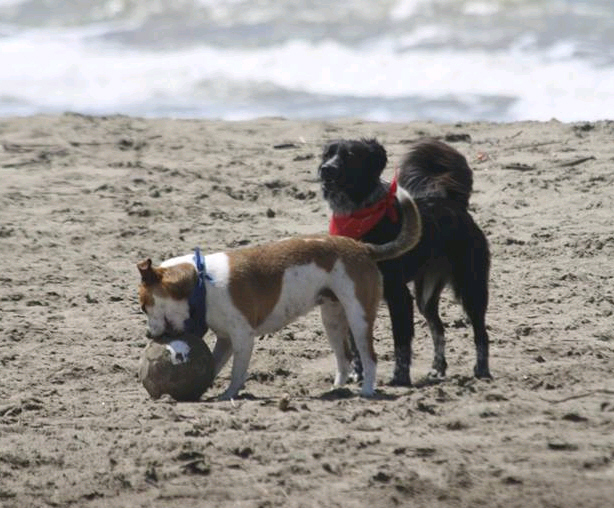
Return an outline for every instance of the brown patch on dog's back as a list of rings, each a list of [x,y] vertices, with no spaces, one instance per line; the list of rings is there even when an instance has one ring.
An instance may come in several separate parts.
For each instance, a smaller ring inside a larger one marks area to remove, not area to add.
[[[329,273],[339,257],[328,236],[314,236],[310,237],[295,238],[260,246],[244,248],[228,252],[230,276],[229,291],[234,304],[246,318],[252,327],[256,328],[268,317],[279,300],[285,271],[291,267],[308,265],[312,263]]]
[[[249,248],[228,252],[230,277],[229,284],[229,293],[234,305],[245,317],[251,326],[255,328],[264,321],[270,313],[279,299],[283,274],[283,270],[260,254],[258,250]]]
[[[371,258],[365,245],[347,237],[322,235],[290,239],[261,246],[240,249],[228,252],[230,274],[229,291],[233,302],[253,328],[257,328],[271,314],[281,295],[284,274],[290,268],[313,264],[330,273],[336,262],[341,260],[349,277],[354,281],[356,297],[365,311],[365,317],[370,326],[368,333],[370,337],[369,344],[371,358],[376,358],[372,342],[372,329],[381,295],[381,277],[375,263]],[[334,292],[329,288],[322,288],[320,296],[335,299]]]
[[[234,304],[246,318],[252,327],[256,328],[268,317],[279,300],[281,292],[284,273],[290,267],[315,263],[326,271],[331,270],[337,257],[318,249],[316,242],[308,242],[312,248],[306,248],[307,244],[305,239],[296,238],[261,246],[239,249],[228,253],[230,274],[229,291]]]

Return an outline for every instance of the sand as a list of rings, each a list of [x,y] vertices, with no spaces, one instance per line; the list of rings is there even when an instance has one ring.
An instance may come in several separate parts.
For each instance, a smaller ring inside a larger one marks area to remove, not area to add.
[[[65,507],[362,507],[367,506],[606,507],[614,504],[614,122],[567,124],[555,121],[502,124],[371,123],[353,120],[299,122],[273,118],[244,122],[156,120],[68,115],[0,119],[0,505],[4,507],[44,506]],[[443,293],[442,316],[447,325],[449,377],[438,385],[425,383],[433,348],[424,320],[417,316],[412,388],[386,387],[392,368],[391,329],[385,305],[381,306],[376,329],[376,350],[379,356],[378,393],[374,400],[359,398],[357,385],[331,392],[335,361],[322,331],[317,310],[277,333],[257,340],[246,388],[233,403],[215,400],[230,380],[227,367],[198,404],[151,399],[135,377],[147,326],[136,299],[137,262],[148,256],[156,262],[199,246],[207,253],[296,235],[326,231],[329,213],[315,176],[322,143],[338,137],[377,137],[389,151],[388,178],[410,143],[426,134],[447,139],[467,157],[476,174],[471,208],[492,247],[491,300],[487,320],[491,341],[491,382],[471,378],[474,350],[468,323],[449,292]]]

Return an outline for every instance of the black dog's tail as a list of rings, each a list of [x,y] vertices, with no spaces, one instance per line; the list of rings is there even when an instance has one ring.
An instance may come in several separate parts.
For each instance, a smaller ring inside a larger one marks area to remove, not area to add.
[[[451,146],[435,139],[425,139],[417,143],[402,160],[399,168],[398,179],[398,184],[409,192],[416,199],[428,197],[442,197],[455,200],[468,207],[469,199],[472,192],[473,180],[473,174],[464,156]]]

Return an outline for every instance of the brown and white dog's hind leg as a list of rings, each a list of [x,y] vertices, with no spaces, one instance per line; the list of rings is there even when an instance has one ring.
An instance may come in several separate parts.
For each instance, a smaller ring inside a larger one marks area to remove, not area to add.
[[[364,318],[359,320],[350,321],[353,337],[360,356],[363,368],[363,378],[362,382],[361,395],[368,397],[373,396],[375,392],[376,372],[376,356],[373,347],[373,324],[365,322]]]
[[[350,329],[363,366],[363,378],[361,391],[361,395],[368,397],[372,396],[375,392],[376,372],[376,367],[377,363],[375,352],[373,348],[373,325],[376,313],[376,308],[375,304],[378,300],[374,299],[366,308],[355,300],[350,300],[346,301],[345,312]]]
[[[327,300],[320,305],[322,321],[324,327],[326,331],[329,342],[336,356],[337,370],[334,383],[335,386],[341,386],[346,383],[351,369],[351,355],[349,347],[349,325],[343,308],[338,301]]]

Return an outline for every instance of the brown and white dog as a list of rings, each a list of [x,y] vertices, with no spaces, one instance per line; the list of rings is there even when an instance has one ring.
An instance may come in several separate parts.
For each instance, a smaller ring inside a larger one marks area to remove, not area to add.
[[[374,394],[376,375],[376,357],[373,347],[373,327],[382,293],[382,278],[376,263],[381,260],[395,258],[411,249],[419,242],[422,228],[420,215],[414,202],[407,192],[399,189],[403,223],[400,234],[392,241],[381,245],[374,245],[339,236],[307,236],[288,239],[260,246],[248,247],[204,256],[204,268],[200,267],[197,256],[191,254],[166,260],[157,268],[149,258],[137,264],[141,276],[139,299],[142,310],[147,314],[149,334],[155,338],[167,334],[181,334],[201,319],[203,325],[195,327],[202,336],[210,327],[217,337],[213,352],[215,377],[233,354],[230,385],[220,397],[226,400],[235,397],[245,381],[255,337],[278,330],[319,305],[323,324],[336,357],[337,369],[334,386],[344,385],[351,370],[350,330],[363,363],[364,373],[361,394],[368,397]],[[202,290],[202,308],[194,308],[195,294]]]

